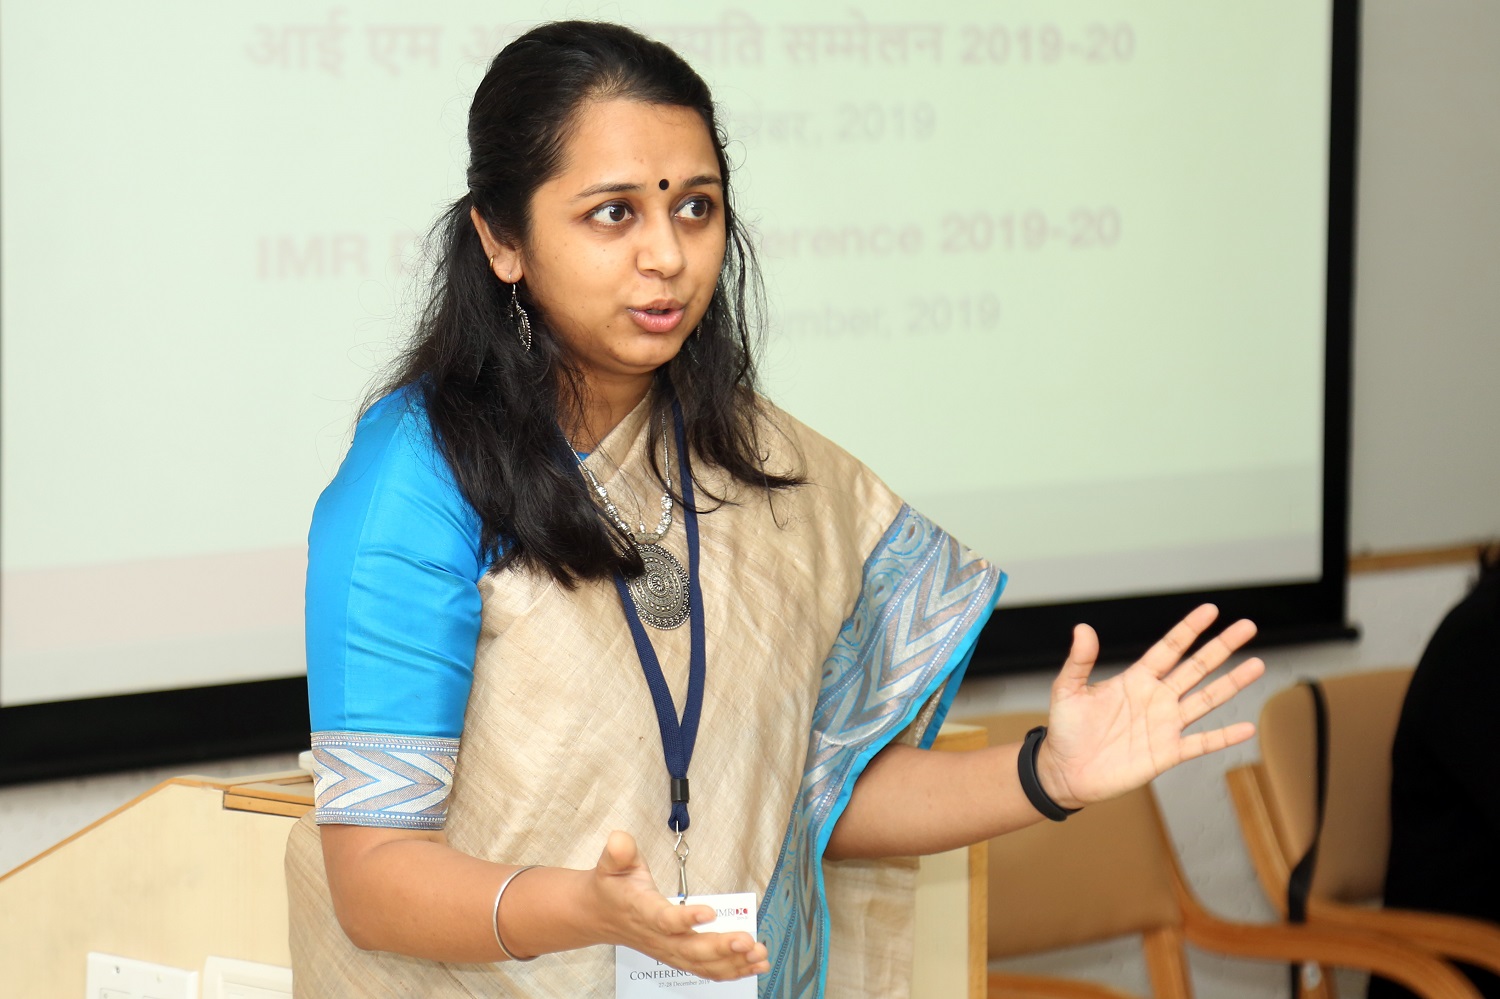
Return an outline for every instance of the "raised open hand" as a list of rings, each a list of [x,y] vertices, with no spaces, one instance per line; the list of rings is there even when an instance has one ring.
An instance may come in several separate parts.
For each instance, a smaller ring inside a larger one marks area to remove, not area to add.
[[[1038,776],[1047,792],[1063,807],[1073,808],[1111,798],[1143,785],[1179,763],[1250,739],[1255,726],[1247,721],[1185,736],[1184,729],[1233,697],[1264,672],[1264,663],[1257,658],[1248,659],[1197,691],[1193,689],[1255,635],[1255,625],[1246,619],[1234,622],[1185,661],[1182,657],[1218,616],[1217,608],[1207,603],[1195,609],[1126,671],[1093,686],[1087,682],[1098,654],[1098,637],[1089,625],[1077,625],[1070,654],[1052,688],[1047,737],[1040,748],[1037,761]]]
[[[667,964],[711,980],[729,980],[769,971],[766,947],[746,933],[697,932],[695,928],[716,918],[712,908],[702,905],[681,905],[668,900],[659,892],[633,837],[621,831],[611,832],[594,873],[594,886],[606,941],[627,946]]]

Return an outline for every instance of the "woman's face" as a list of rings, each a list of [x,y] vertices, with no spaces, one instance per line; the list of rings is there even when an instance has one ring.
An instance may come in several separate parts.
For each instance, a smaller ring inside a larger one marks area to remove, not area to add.
[[[591,380],[617,381],[642,379],[674,357],[706,311],[719,277],[726,244],[722,181],[712,141],[700,116],[693,109],[616,99],[588,103],[580,110],[565,148],[561,172],[539,187],[532,199],[530,240],[515,251],[515,269],[508,275],[501,270],[510,258],[503,255],[493,262],[502,277],[524,276],[529,291],[574,361]]]

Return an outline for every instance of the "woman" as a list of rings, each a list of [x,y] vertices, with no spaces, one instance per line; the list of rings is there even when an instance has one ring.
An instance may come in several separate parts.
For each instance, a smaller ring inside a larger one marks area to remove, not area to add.
[[[1182,730],[1260,674],[1252,658],[1195,694],[1189,691],[1254,633],[1240,621],[1178,665],[1215,613],[1200,607],[1127,673],[1087,686],[1098,642],[1083,625],[1053,691],[1050,735],[970,754],[927,753],[1004,577],[906,506],[857,461],[755,395],[751,340],[757,272],[732,210],[730,174],[707,86],[670,50],[617,26],[574,22],[541,26],[505,47],[480,85],[471,108],[469,192],[449,209],[435,294],[401,370],[362,418],[348,457],[319,503],[309,541],[308,650],[319,809],[296,828],[287,854],[298,996],[366,994],[575,996],[607,992],[614,944],[714,980],[758,975],[763,996],[900,994],[908,964],[911,865],[881,859],[954,849],[1124,792],[1183,760],[1249,738],[1248,723],[1187,737]],[[759,934],[694,932],[715,910],[668,900],[653,876],[695,894],[754,892]]]

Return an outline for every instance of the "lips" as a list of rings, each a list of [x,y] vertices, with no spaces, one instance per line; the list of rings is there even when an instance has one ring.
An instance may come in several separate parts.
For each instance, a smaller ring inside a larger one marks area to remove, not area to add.
[[[681,302],[665,299],[652,302],[639,307],[628,307],[627,311],[635,323],[643,330],[653,333],[667,333],[676,328],[682,320],[684,313],[684,308]]]

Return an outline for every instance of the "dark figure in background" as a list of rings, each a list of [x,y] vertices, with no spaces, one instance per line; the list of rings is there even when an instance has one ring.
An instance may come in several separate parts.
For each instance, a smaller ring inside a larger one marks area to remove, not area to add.
[[[1406,696],[1394,744],[1391,801],[1391,846],[1383,900],[1387,907],[1447,913],[1500,923],[1500,741],[1495,738],[1493,707],[1500,695],[1500,547],[1497,543],[1484,553],[1478,585],[1443,620],[1423,653]],[[1487,999],[1500,999],[1500,976],[1467,966],[1462,968]],[[1412,993],[1378,977],[1370,982],[1368,999],[1398,999]]]

